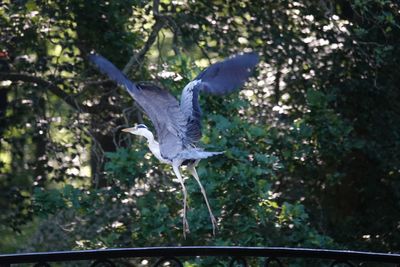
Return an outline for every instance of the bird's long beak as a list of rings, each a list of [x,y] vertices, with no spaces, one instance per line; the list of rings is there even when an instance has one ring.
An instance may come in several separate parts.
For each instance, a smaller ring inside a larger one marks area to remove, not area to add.
[[[136,129],[134,128],[136,127],[133,127],[129,128],[125,128],[120,131],[126,132],[130,132]]]

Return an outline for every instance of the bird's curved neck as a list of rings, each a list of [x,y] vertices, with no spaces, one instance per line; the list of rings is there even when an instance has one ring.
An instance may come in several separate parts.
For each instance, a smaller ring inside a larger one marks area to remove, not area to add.
[[[164,163],[169,163],[168,161],[161,156],[160,147],[158,142],[154,139],[154,135],[149,131],[145,131],[143,134],[143,136],[147,139],[148,143],[148,146],[153,155],[159,160]]]

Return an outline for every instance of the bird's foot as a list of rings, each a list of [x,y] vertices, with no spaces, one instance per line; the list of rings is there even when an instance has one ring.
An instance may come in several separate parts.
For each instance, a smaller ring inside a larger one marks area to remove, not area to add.
[[[215,218],[213,214],[210,214],[211,223],[212,223],[213,232],[213,236],[217,235],[216,234],[216,231],[218,227],[216,218]]]
[[[189,224],[186,218],[187,217],[183,217],[183,234],[185,239],[186,237],[186,233],[190,233],[189,226]]]

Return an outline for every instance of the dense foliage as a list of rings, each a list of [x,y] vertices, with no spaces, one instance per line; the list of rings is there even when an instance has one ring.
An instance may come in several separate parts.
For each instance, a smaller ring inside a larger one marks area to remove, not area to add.
[[[400,74],[400,5],[395,1],[380,0],[334,1],[152,1],[127,0],[111,1],[73,0],[65,1],[25,0],[0,3],[0,233],[4,237],[0,242],[0,252],[162,245],[221,245],[331,247],[385,251],[399,251],[400,189]],[[243,91],[228,97],[202,96],[204,134],[201,145],[209,150],[227,150],[223,156],[202,161],[198,170],[219,223],[218,234],[213,238],[207,211],[195,179],[186,180],[190,197],[188,218],[192,230],[185,241],[182,235],[181,215],[182,196],[179,184],[172,181],[171,167],[162,165],[149,153],[144,140],[121,133],[120,129],[138,122],[149,122],[125,92],[103,76],[87,62],[87,54],[94,50],[110,59],[134,81],[141,82],[152,80],[178,95],[185,84],[210,63],[237,52],[258,51],[262,59],[255,74]]]

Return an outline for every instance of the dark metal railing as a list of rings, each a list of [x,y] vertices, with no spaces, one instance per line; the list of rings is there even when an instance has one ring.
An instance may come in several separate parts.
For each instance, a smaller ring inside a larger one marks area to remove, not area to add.
[[[11,266],[14,264],[31,263],[36,267],[43,266],[50,266],[50,263],[60,262],[83,261],[90,261],[89,265],[94,267],[105,266],[112,267],[117,266],[117,259],[154,259],[154,264],[150,266],[164,266],[169,262],[171,266],[183,266],[182,257],[230,257],[228,266],[248,266],[252,258],[260,258],[264,267],[275,266],[286,266],[285,262],[295,259],[317,259],[326,261],[325,266],[337,267],[348,266],[364,266],[363,263],[374,263],[379,264],[373,266],[383,266],[381,264],[389,264],[384,266],[400,267],[400,254],[392,254],[351,251],[296,248],[268,247],[192,247],[156,247],[134,248],[108,249],[75,251],[42,252],[32,253],[8,254],[0,255],[0,266]]]

